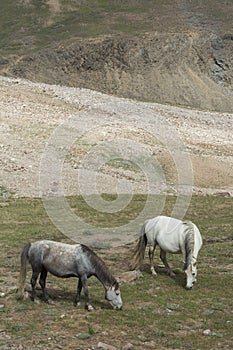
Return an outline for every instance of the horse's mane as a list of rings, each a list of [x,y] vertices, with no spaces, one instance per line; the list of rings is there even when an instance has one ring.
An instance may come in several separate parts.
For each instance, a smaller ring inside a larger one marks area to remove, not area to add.
[[[184,241],[185,247],[185,261],[183,269],[184,271],[187,270],[188,266],[191,264],[193,251],[194,247],[194,227],[192,222],[190,221],[184,221],[183,223],[185,226],[185,231],[184,229],[185,235],[185,243]]]
[[[104,261],[91,249],[85,245],[82,244],[83,253],[84,251],[88,256],[91,262],[95,267],[96,271],[96,276],[102,281],[108,282],[111,285],[115,285],[115,283],[117,288],[118,284],[117,281],[115,278],[110,272]]]

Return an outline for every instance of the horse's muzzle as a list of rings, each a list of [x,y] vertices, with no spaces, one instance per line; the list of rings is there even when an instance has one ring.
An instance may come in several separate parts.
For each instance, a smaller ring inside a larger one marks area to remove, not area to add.
[[[114,307],[114,310],[122,310],[122,306],[118,307]]]

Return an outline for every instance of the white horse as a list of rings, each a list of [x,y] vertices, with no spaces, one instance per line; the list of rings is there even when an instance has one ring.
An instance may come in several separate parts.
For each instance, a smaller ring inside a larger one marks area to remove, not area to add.
[[[165,216],[159,216],[148,220],[143,224],[140,237],[135,250],[134,259],[134,266],[139,267],[143,261],[147,244],[149,245],[149,250],[150,268],[153,275],[156,275],[155,269],[153,264],[154,252],[157,244],[160,248],[160,257],[165,266],[166,269],[170,276],[175,276],[168,264],[166,258],[166,252],[173,253],[179,253],[183,254],[184,262],[183,270],[185,271],[187,279],[186,284],[186,289],[191,289],[196,281],[197,271],[197,257],[202,245],[202,238],[199,230],[195,224],[190,221],[183,221],[173,218]]]

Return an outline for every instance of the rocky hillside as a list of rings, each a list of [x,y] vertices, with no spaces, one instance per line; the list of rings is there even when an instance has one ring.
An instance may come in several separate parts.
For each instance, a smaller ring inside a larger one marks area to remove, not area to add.
[[[58,190],[58,183],[62,180],[63,189],[66,195],[85,193],[116,193],[147,193],[148,189],[155,194],[177,194],[186,188],[197,194],[233,194],[233,172],[232,113],[204,112],[151,103],[140,102],[111,96],[90,90],[38,83],[33,83],[19,79],[0,78],[0,140],[1,157],[0,162],[0,197],[6,197],[10,194],[21,197],[38,197],[43,192],[48,193]],[[59,163],[62,167],[62,174],[58,170]],[[54,153],[54,149],[58,149],[58,154]],[[46,183],[43,187],[43,177]]]
[[[22,77],[33,81],[87,88],[123,97],[146,101],[177,105],[198,109],[233,112],[233,36],[231,15],[233,11],[233,3],[229,1],[160,1],[126,1],[122,2],[82,1],[75,5],[73,1],[67,1],[65,6],[62,1],[43,1],[41,7],[30,1],[17,1],[18,12],[24,11],[24,16],[17,20],[17,26],[5,27],[1,37],[0,74],[15,77]],[[8,1],[9,13],[13,13],[14,6],[10,7],[11,1]],[[24,25],[30,17],[30,24]],[[20,27],[17,33],[12,31]]]

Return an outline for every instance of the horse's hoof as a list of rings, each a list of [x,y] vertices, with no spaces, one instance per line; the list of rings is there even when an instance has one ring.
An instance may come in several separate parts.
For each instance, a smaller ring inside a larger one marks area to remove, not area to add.
[[[35,304],[40,304],[40,300],[38,298],[34,298],[33,301]]]
[[[17,292],[16,297],[16,299],[20,301],[21,300],[26,300],[30,298],[28,297],[30,297],[28,292],[26,291],[22,294],[18,294]]]
[[[26,290],[23,295],[23,299],[25,300],[29,299],[30,296],[28,292]]]
[[[46,303],[50,304],[51,305],[55,305],[55,303],[52,299],[48,298],[47,300],[46,298]]]
[[[87,305],[87,310],[90,311],[90,312],[95,310],[93,306],[91,305]]]

